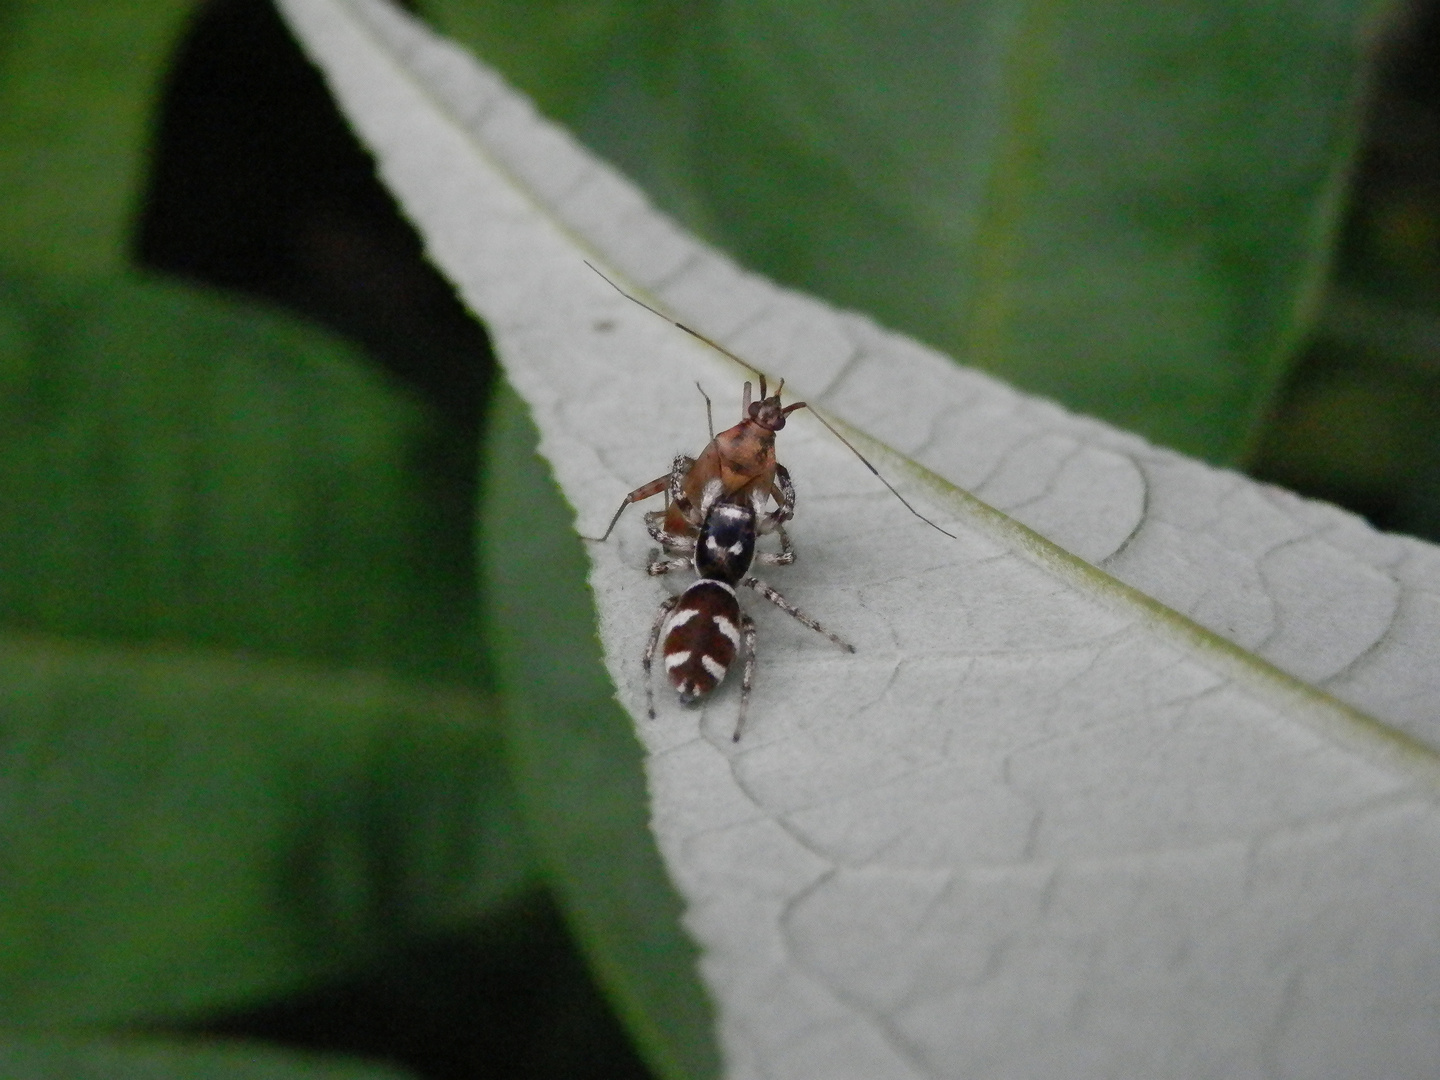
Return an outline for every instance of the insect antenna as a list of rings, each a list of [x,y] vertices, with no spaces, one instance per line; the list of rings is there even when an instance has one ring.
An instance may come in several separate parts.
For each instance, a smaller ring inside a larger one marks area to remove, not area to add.
[[[695,338],[750,371],[759,381],[762,400],[765,396],[766,377],[747,361],[704,334],[662,312],[626,291],[586,259],[585,264],[622,296]],[[887,480],[849,440],[812,408],[810,413],[861,461],[870,472],[916,517],[951,539],[959,538],[922,514]],[[808,407],[804,401],[785,407],[784,413]],[[777,398],[784,384],[782,379],[774,394]]]
[[[959,539],[956,535],[946,530],[918,511],[904,497],[848,440],[819,413],[811,408],[810,413],[814,417],[855,455],[877,479],[881,481],[912,514],[951,539]]]
[[[697,339],[748,370],[756,376],[763,388],[765,380],[764,375],[745,360],[710,338],[698,331],[656,309],[642,300],[628,293],[586,259],[586,265],[622,296]]]

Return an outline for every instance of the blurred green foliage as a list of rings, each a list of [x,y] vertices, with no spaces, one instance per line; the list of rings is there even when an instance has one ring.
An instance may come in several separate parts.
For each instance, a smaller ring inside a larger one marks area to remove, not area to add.
[[[529,884],[531,865],[507,789],[494,713],[482,697],[429,691],[399,679],[328,672],[302,664],[211,656],[196,649],[119,647],[10,632],[0,635],[0,707],[5,719],[3,848],[6,889],[0,912],[0,1024],[18,1027],[121,1025],[187,1016],[307,987],[319,977],[348,972],[414,936],[455,927],[513,898]]]
[[[192,0],[84,0],[57,4],[38,0],[0,1],[0,189],[6,193],[0,215],[0,258],[58,274],[81,275],[118,272],[125,267],[134,218],[143,195],[151,133],[168,64],[193,4]]]
[[[424,471],[425,410],[370,372],[351,348],[312,328],[248,304],[132,276],[42,288],[13,276],[0,284],[6,346],[0,373],[0,603],[6,816],[0,821],[7,884],[0,920],[7,966],[0,974],[0,1019],[31,1023],[177,1014],[299,984],[375,953],[387,940],[469,914],[457,891],[483,909],[524,887],[530,868],[507,797],[497,729],[479,677],[473,582],[446,565]],[[445,697],[399,677],[474,687]]]
[[[371,370],[354,348],[312,327],[251,304],[132,274],[50,286],[13,275],[0,282],[0,319],[7,347],[0,363],[0,503],[26,511],[0,521],[0,609],[8,625],[74,636],[121,641],[177,641],[347,666],[373,666],[479,684],[474,582],[443,535],[446,518],[423,466],[437,437],[425,407]]]
[[[1327,299],[1308,347],[1299,357],[1284,394],[1273,409],[1250,471],[1258,476],[1356,509],[1381,527],[1440,541],[1440,5],[1432,3],[1409,8],[1381,56],[1369,109],[1366,139],[1355,166],[1356,174]]]
[[[0,0],[0,767],[0,1071],[12,1076],[368,1075],[336,1060],[122,1043],[129,1029],[271,1036],[407,1061],[431,1075],[642,1076],[533,888],[542,876],[651,1069],[677,1079],[714,1073],[711,1020],[646,823],[639,753],[599,666],[579,550],[514,397],[497,392],[481,459],[488,365],[483,339],[436,277],[263,0],[98,0],[70,5]],[[675,4],[649,0],[424,0],[425,15],[471,44],[691,227],[772,276],[860,309],[1039,392],[1176,446],[1347,503],[1386,525],[1440,535],[1440,15],[1420,8],[1375,52],[1384,7],[1363,0],[1260,6],[1225,0],[1142,6]],[[1357,155],[1365,86],[1371,119]]]

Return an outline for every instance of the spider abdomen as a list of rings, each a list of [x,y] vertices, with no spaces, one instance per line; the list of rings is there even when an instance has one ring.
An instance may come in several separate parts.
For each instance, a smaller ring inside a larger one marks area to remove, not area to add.
[[[739,649],[742,630],[742,615],[734,589],[720,580],[700,579],[682,593],[667,620],[663,633],[662,657],[667,674],[683,703],[690,704],[711,692],[724,678]]]

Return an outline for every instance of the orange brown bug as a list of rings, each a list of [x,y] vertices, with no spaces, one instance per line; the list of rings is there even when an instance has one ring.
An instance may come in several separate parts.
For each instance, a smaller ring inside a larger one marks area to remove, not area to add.
[[[601,538],[585,538],[601,542],[607,540],[627,506],[667,491],[666,530],[672,533],[683,532],[686,524],[697,528],[694,512],[709,481],[719,479],[723,498],[747,501],[757,494],[772,496],[788,518],[793,516],[794,492],[787,471],[777,463],[774,449],[775,435],[784,428],[789,413],[808,407],[804,401],[781,407],[780,400],[784,379],[769,396],[765,376],[742,358],[700,332],[668,316],[622,289],[587,261],[592,270],[625,297],[712,348],[753,373],[759,381],[759,400],[752,400],[751,382],[744,383],[741,423],[714,435],[696,459],[677,455],[669,473],[636,488],[625,497]],[[954,536],[915,509],[842,434],[813,409],[810,413],[845,446],[919,519],[954,540]]]
[[[628,505],[667,492],[664,531],[674,534],[692,531],[704,520],[704,514],[695,511],[709,482],[718,480],[722,497],[744,503],[759,495],[762,505],[766,498],[773,498],[782,515],[780,521],[793,517],[794,489],[787,470],[775,460],[774,435],[783,428],[789,413],[806,406],[803,401],[782,407],[779,401],[783,383],[768,397],[765,376],[758,374],[760,399],[752,402],[750,382],[743,384],[742,422],[713,436],[697,458],[678,454],[669,472],[633,490],[623,500],[598,542],[606,541]]]

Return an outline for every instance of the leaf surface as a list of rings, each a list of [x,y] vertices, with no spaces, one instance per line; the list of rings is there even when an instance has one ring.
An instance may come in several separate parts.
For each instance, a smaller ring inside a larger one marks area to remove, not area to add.
[[[40,0],[8,0],[0,6],[0,186],[7,194],[0,207],[0,246],[7,258],[45,272],[79,276],[113,273],[126,265],[132,217],[138,209],[149,141],[167,64],[193,0],[83,0],[58,6]]]
[[[735,691],[721,692],[696,718],[665,700],[656,722],[641,721],[654,828],[715,1000],[727,1075],[784,1077],[1330,1075],[1426,1076],[1436,1056],[1436,888],[1440,885],[1435,640],[1440,561],[1434,547],[1376,533],[1352,517],[1190,461],[961,369],[864,319],[774,287],[690,239],[463,53],[374,0],[287,0],[286,9],[441,265],[489,325],[508,377],[534,414],[540,445],[582,533],[597,534],[623,492],[665,471],[671,452],[701,444],[697,377],[715,397],[724,424],[737,397],[735,369],[612,291],[581,264],[585,256],[850,424],[871,459],[959,539],[924,528],[802,412],[781,435],[780,453],[800,485],[796,567],[769,575],[788,597],[857,644],[853,658],[759,605],[761,665],[747,737],[732,745]],[[633,517],[608,545],[589,547],[601,640],[621,704],[643,716],[638,658],[663,588],[640,573],[649,545]],[[519,586],[566,570],[523,551],[489,554],[521,569],[492,599],[498,621],[543,619]],[[622,969],[625,947],[596,939],[591,947]],[[548,690],[510,689],[540,709]],[[645,971],[613,977],[644,989]]]
[[[386,667],[428,676],[473,682],[478,665],[465,511],[450,519],[427,465],[444,433],[410,398],[384,382],[355,351],[335,338],[262,307],[161,280],[121,277],[80,284],[16,276],[0,278],[0,617],[12,627],[120,641],[179,641],[336,664]]]
[[[181,1017],[298,988],[369,960],[413,935],[455,925],[514,896],[528,881],[529,858],[500,765],[499,731],[486,701],[460,692],[438,692],[390,678],[169,648],[108,648],[10,632],[0,636],[0,767],[0,872],[7,884],[0,916],[0,1016],[8,1025],[94,1024]]]

